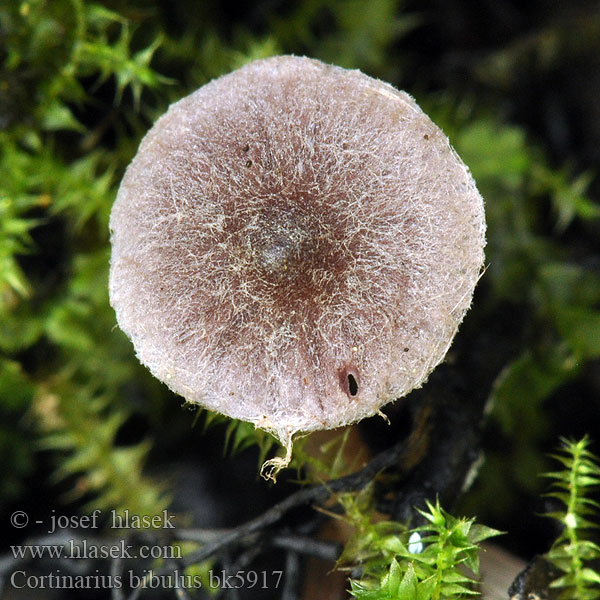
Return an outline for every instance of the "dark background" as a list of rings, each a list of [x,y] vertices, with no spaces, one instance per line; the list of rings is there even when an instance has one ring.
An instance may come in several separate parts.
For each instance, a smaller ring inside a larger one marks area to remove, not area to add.
[[[412,94],[447,134],[473,173],[486,202],[488,218],[487,270],[446,364],[427,383],[422,393],[433,393],[458,380],[459,402],[495,401],[483,436],[487,460],[476,483],[455,508],[508,533],[498,542],[525,559],[547,550],[558,529],[539,514],[548,510],[541,473],[555,468],[548,456],[562,437],[590,435],[598,452],[600,388],[600,220],[598,216],[600,135],[600,4],[596,2],[420,1],[268,1],[242,4],[228,1],[106,2],[102,5],[127,19],[131,55],[161,38],[149,64],[155,76],[136,89],[130,82],[121,87],[114,57],[104,73],[95,58],[77,68],[73,79],[81,88],[65,85],[56,96],[80,124],[48,126],[49,102],[62,68],[71,61],[77,21],[68,1],[0,5],[0,127],[5,198],[37,198],[15,215],[31,220],[23,246],[9,249],[31,290],[21,295],[7,278],[1,286],[0,385],[2,475],[0,538],[12,544],[42,532],[34,526],[20,532],[7,523],[12,510],[25,510],[33,520],[115,506],[144,511],[136,485],[157,490],[148,506],[157,506],[163,490],[197,527],[227,527],[254,516],[296,488],[285,475],[275,488],[257,479],[258,452],[249,433],[240,436],[241,451],[233,457],[224,457],[225,422],[203,431],[203,418],[181,407],[181,402],[138,366],[125,336],[109,332],[115,323],[104,289],[108,254],[107,216],[122,173],[144,133],[171,102],[251,58],[280,53],[304,54],[379,77]],[[401,403],[389,409],[392,428],[373,421],[359,425],[364,444],[377,451],[407,433],[392,417],[403,415]],[[145,444],[145,451],[122,461],[145,482],[130,481],[128,496],[126,476],[111,470],[107,483],[97,484],[95,468],[115,452]],[[123,24],[97,25],[107,45],[119,44]],[[96,162],[90,168],[73,167],[92,154]],[[97,432],[106,432],[103,444],[87,442]],[[121,415],[112,431],[107,424],[113,414]],[[27,144],[33,131],[42,145]],[[106,186],[93,187],[108,172]],[[119,489],[116,503],[106,496]]]

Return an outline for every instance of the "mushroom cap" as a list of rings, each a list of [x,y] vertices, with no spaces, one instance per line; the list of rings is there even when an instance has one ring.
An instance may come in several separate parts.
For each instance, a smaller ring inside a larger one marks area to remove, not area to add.
[[[282,56],[256,61],[211,82],[171,106],[146,135],[125,174],[111,215],[112,247],[110,295],[119,325],[132,340],[139,359],[154,375],[187,400],[270,431],[286,444],[295,432],[338,427],[377,413],[382,405],[420,386],[446,353],[470,303],[484,261],[485,229],[483,202],[468,171],[442,132],[407,94],[355,70],[347,70],[302,57]]]

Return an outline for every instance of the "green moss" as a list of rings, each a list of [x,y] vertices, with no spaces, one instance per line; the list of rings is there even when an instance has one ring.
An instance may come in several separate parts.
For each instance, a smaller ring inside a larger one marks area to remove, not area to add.
[[[0,88],[0,453],[12,467],[0,486],[0,502],[17,501],[41,447],[49,450],[56,463],[56,476],[70,483],[73,497],[85,497],[90,504],[146,514],[160,511],[168,501],[167,488],[144,476],[158,426],[139,444],[121,446],[118,433],[132,413],[168,429],[172,425],[156,416],[167,402],[172,411],[174,399],[139,366],[128,341],[117,329],[106,291],[109,255],[108,219],[119,181],[146,130],[168,105],[207,81],[252,59],[287,52],[304,53],[402,84],[404,73],[421,69],[416,54],[399,50],[398,42],[430,17],[403,11],[397,0],[351,1],[306,0],[276,12],[253,13],[257,27],[240,16],[225,24],[218,17],[219,3],[183,1],[171,3],[134,3],[117,0],[106,4],[71,0],[29,0],[3,3],[0,7],[2,37]],[[471,169],[486,202],[488,225],[487,267],[476,303],[460,335],[483,336],[489,323],[505,318],[511,349],[490,393],[493,423],[502,438],[481,474],[479,492],[470,497],[474,511],[508,511],[520,491],[538,486],[537,474],[545,467],[539,445],[555,433],[544,405],[568,383],[577,381],[600,356],[600,276],[586,256],[593,246],[600,208],[587,194],[594,175],[553,163],[525,126],[506,123],[492,90],[475,100],[466,87],[453,92],[421,93],[420,102],[443,129]],[[377,585],[414,596],[423,579],[418,560],[408,562],[395,551],[373,570],[365,594]],[[245,425],[229,425],[227,439],[234,450],[258,443],[264,453],[273,452],[273,440]],[[365,526],[354,550],[371,553],[370,541],[406,536],[400,525]],[[295,467],[310,463],[316,471],[342,472],[337,445],[328,460],[304,454],[300,443]],[[519,65],[519,54],[502,54],[502,77],[509,81]],[[447,517],[445,527],[467,527],[470,522]],[[524,327],[512,323],[512,315],[526,315]],[[428,514],[444,515],[441,508],[432,506]],[[569,231],[581,232],[575,245]]]

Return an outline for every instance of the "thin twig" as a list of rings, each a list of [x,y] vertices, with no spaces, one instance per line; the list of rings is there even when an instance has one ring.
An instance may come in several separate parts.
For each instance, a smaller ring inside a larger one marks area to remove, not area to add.
[[[175,588],[174,592],[176,597],[181,600],[189,600],[190,596],[185,589],[185,587],[180,586],[176,580],[175,584]],[[168,563],[169,567],[174,571],[180,567],[180,560],[169,560]]]
[[[244,570],[248,565],[252,563],[255,558],[264,550],[264,544],[257,543],[253,544],[243,552],[238,555],[236,559],[231,568],[233,572]]]
[[[320,540],[316,540],[310,537],[290,534],[280,534],[272,537],[269,541],[273,546],[291,550],[300,554],[304,554],[331,561],[336,561],[340,554],[342,549],[341,544]]]
[[[281,596],[281,600],[298,600],[299,586],[300,561],[297,552],[288,552],[286,556],[285,573],[285,581]]]
[[[117,581],[121,577],[122,569],[123,557],[118,557],[112,561],[111,566],[110,573],[113,581]],[[124,600],[125,596],[120,587],[116,585],[112,587],[111,595],[113,600]]]
[[[237,527],[222,532],[220,536],[206,544],[198,550],[183,557],[181,563],[185,566],[199,563],[225,548],[240,542],[255,532],[263,530],[277,522],[293,509],[297,507],[325,501],[332,493],[355,490],[363,487],[368,483],[381,471],[392,466],[397,463],[405,447],[405,440],[376,455],[362,470],[350,475],[315,486],[300,490],[292,494],[257,517]],[[183,530],[174,531],[174,538],[182,540],[190,539],[188,535],[197,539],[203,535],[199,530]],[[157,575],[164,575],[171,571],[167,568],[163,568]],[[137,595],[132,594],[129,600],[136,600]]]
[[[229,555],[225,555],[222,560],[223,564],[223,583],[227,582],[227,574],[235,576],[236,572],[234,569],[231,561]],[[239,600],[240,596],[240,592],[236,586],[226,587],[223,591],[225,596],[229,600]]]

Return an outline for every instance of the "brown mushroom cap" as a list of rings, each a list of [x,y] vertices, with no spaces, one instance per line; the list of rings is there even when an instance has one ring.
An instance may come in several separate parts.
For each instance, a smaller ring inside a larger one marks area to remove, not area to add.
[[[111,216],[113,250],[109,292],[120,326],[132,340],[139,358],[155,375],[187,400],[270,431],[289,446],[292,433],[347,425],[377,412],[381,406],[419,386],[443,358],[468,307],[482,267],[485,228],[483,202],[468,171],[443,134],[408,95],[366,75],[305,58],[285,56],[256,61],[210,83],[173,105],[147,134],[124,177]]]

